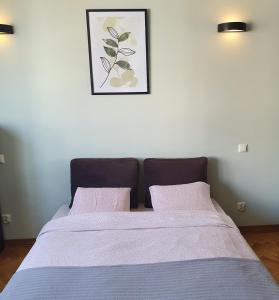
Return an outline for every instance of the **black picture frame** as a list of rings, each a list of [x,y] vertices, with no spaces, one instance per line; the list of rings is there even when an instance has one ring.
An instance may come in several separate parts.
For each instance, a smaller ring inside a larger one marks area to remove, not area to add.
[[[149,38],[148,33],[149,35],[148,18],[148,9],[86,9],[86,18],[87,28],[88,44],[89,58],[90,74],[91,94],[94,95],[120,95],[143,94],[150,94],[150,71],[149,67],[150,63],[149,52]],[[91,43],[90,20],[90,13],[92,12],[144,12],[144,19],[145,19],[144,23],[145,29],[144,27],[145,37],[145,42],[146,62],[146,91],[140,91],[132,92],[134,91],[128,92],[96,92],[94,86],[93,69],[92,50]]]

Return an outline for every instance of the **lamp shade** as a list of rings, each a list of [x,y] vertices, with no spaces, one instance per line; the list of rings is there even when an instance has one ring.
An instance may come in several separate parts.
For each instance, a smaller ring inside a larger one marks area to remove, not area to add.
[[[13,34],[14,32],[13,26],[12,25],[0,24],[0,34]]]
[[[242,22],[226,22],[228,23],[224,23],[218,24],[218,32],[243,32],[247,31],[247,27],[246,23]]]

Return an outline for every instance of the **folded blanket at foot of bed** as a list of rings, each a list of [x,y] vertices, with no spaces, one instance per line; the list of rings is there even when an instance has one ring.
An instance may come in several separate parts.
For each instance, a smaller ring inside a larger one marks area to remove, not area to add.
[[[22,270],[16,273],[13,279],[3,293],[1,300],[36,300],[41,299],[45,300],[108,299],[204,299],[210,300],[239,299],[255,300],[260,299],[279,300],[279,290],[270,276],[259,261],[233,258],[215,258],[211,259],[204,259],[150,264],[86,267],[46,267]]]

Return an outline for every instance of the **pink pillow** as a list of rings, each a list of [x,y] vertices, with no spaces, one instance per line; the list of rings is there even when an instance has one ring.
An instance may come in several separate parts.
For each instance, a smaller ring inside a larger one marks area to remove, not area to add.
[[[210,197],[210,186],[203,182],[194,182],[196,183],[184,184],[180,185],[160,186],[150,186],[151,200],[154,211],[160,211],[183,210],[207,210],[216,211]]]
[[[130,194],[131,188],[84,188],[78,187],[73,200],[73,205],[68,215],[82,214],[84,213],[97,212],[125,211],[130,211]]]

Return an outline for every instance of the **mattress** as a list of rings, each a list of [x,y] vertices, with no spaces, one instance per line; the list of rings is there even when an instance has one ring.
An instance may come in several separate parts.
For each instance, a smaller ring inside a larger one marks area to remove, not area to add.
[[[56,219],[58,218],[67,216],[70,210],[69,205],[67,204],[63,204],[57,211],[52,218],[52,219]],[[140,203],[137,209],[131,209],[132,212],[141,212],[145,211],[145,212],[149,211],[152,212],[153,210],[153,208],[145,208],[144,204],[142,203]],[[218,212],[221,214],[225,215],[225,212],[215,199],[212,199],[212,201],[217,212]]]
[[[35,244],[1,295],[3,300],[43,299],[47,300],[54,299],[213,299],[279,299],[278,287],[242,236],[232,220],[224,212],[215,201],[216,211],[189,211],[155,212],[148,211],[103,213],[67,216],[68,208],[64,206],[60,208],[51,221],[46,224],[41,231]]]

